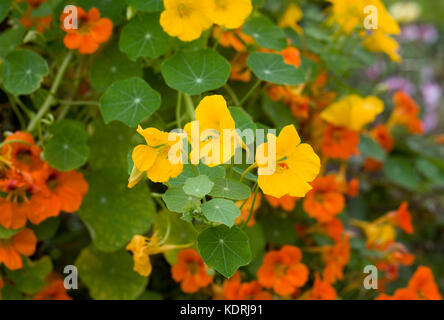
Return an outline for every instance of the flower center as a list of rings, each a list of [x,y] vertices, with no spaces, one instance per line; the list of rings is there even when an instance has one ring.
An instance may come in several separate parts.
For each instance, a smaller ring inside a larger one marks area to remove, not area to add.
[[[191,14],[192,10],[192,8],[183,3],[182,3],[180,4],[179,4],[177,9],[181,18],[187,17]]]
[[[190,273],[193,275],[197,273],[199,268],[198,264],[194,261],[190,262],[188,266],[189,268]]]
[[[276,277],[280,277],[285,275],[288,269],[288,266],[282,263],[276,263],[273,268],[274,272],[276,276]]]

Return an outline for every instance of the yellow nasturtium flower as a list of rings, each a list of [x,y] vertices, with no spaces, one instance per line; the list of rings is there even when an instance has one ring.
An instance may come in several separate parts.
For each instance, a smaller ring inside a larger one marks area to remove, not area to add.
[[[381,31],[377,30],[372,34],[364,39],[363,44],[364,47],[371,52],[382,52],[388,55],[392,61],[396,62],[400,62],[402,59],[398,52],[399,48],[399,45],[396,40]]]
[[[258,175],[258,185],[266,195],[272,196],[276,198],[280,198],[285,195],[289,195],[295,197],[304,197],[312,188],[309,183],[315,179],[319,173],[320,169],[320,159],[313,150],[311,146],[307,144],[301,144],[301,140],[294,126],[290,125],[283,128],[278,137],[272,134],[267,135],[268,142],[261,145],[257,148],[256,155],[256,162],[259,168]],[[274,148],[276,157],[270,157],[274,152]]]
[[[207,15],[214,23],[229,29],[235,29],[241,27],[252,11],[253,7],[251,1],[252,0],[210,0],[208,8]],[[201,1],[197,1],[200,3]]]
[[[130,177],[129,186],[131,188],[135,186],[142,178],[145,173],[152,182],[166,182],[170,180],[170,178],[176,178],[183,170],[183,161],[178,161],[181,157],[181,134],[163,132],[155,128],[142,129],[139,125],[137,132],[145,138],[147,145],[139,145],[133,150],[132,157],[134,164],[134,169]],[[176,157],[173,161],[169,156],[170,151],[173,146],[176,148],[172,151]]]
[[[192,41],[199,38],[204,31],[211,27],[212,22],[206,14],[209,9],[210,1],[208,0],[199,1],[195,0],[164,0],[165,9],[160,16],[160,23],[165,32],[171,36],[176,37],[183,41]]]
[[[209,167],[217,166],[225,163],[232,158],[237,148],[242,146],[242,141],[235,131],[235,122],[228,108],[224,97],[220,95],[212,95],[204,98],[195,110],[195,121],[188,123],[184,129],[190,139],[192,148],[191,155],[191,162],[196,165],[200,159]]]
[[[160,244],[156,233],[150,238],[139,235],[135,235],[125,249],[133,253],[134,270],[142,276],[148,277],[151,273],[152,267],[149,256],[166,252],[172,250],[189,247],[189,244],[184,245],[180,245]]]
[[[353,220],[352,219],[351,223],[356,226],[362,229],[366,237],[366,241],[369,246],[382,245],[393,242],[396,238],[396,232],[394,228],[391,224],[387,223],[372,223],[363,221]]]
[[[297,5],[293,3],[291,3],[288,7],[279,21],[279,26],[282,28],[290,28],[300,34],[302,33],[302,29],[298,24],[298,22],[302,19],[303,15],[301,8]]]
[[[364,22],[369,14],[374,14],[377,18],[377,29],[388,34],[399,34],[400,30],[399,26],[395,19],[390,14],[381,0],[327,0],[332,3],[331,13],[331,17],[330,21],[334,21],[340,26],[344,33],[349,34],[356,28],[364,28]],[[370,6],[374,6],[377,10],[377,12],[368,11],[364,10]]]
[[[384,111],[384,103],[378,98],[374,96],[363,98],[357,95],[349,95],[326,108],[321,114],[321,118],[333,125],[339,127],[344,127],[355,131],[359,131],[366,125],[374,121],[377,115]]]

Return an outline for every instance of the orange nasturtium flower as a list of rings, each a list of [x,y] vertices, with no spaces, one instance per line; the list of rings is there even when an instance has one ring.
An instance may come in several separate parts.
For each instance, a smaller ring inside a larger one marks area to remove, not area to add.
[[[262,266],[259,269],[257,273],[259,283],[266,288],[272,288],[279,295],[285,296],[293,294],[296,290],[304,285],[308,279],[309,271],[306,265],[300,262],[302,258],[302,253],[298,247],[286,245],[279,250],[275,251],[270,251],[265,255]]]
[[[399,91],[394,94],[393,99],[395,106],[394,110],[389,121],[389,125],[392,123],[402,125],[407,127],[410,133],[418,134],[422,134],[424,132],[423,123],[418,117],[420,109],[416,102],[407,94],[401,91]]]
[[[226,47],[231,47],[238,52],[246,52],[247,50],[246,45],[252,44],[256,41],[252,37],[243,33],[240,28],[236,30],[224,30],[222,27],[216,26],[213,29],[213,38],[217,40],[221,46]]]
[[[35,252],[37,241],[37,239],[34,233],[31,229],[23,229],[18,233],[14,235],[8,239],[0,239],[0,264],[3,263],[8,269],[13,270],[22,269],[23,263],[21,255],[27,256],[31,256]]]
[[[224,27],[230,29],[235,29],[241,27],[252,11],[253,7],[251,2],[253,0],[209,0],[209,5],[206,12],[207,16],[216,24]]]
[[[321,147],[322,154],[330,158],[336,158],[340,159],[345,160],[358,153],[359,137],[359,133],[356,131],[348,129],[344,127],[337,127],[332,125],[328,125],[325,129],[323,133],[323,138],[322,142]]]
[[[408,204],[407,202],[403,202],[399,208],[395,211],[389,213],[388,215],[390,220],[392,220],[395,225],[399,227],[404,231],[409,234],[413,234],[413,227],[411,221],[411,215],[409,211],[408,210]]]
[[[336,292],[332,285],[327,281],[321,279],[319,275],[316,272],[315,276],[315,280],[313,286],[313,287],[310,291],[309,298],[312,300],[336,300],[337,296]]]
[[[334,175],[328,175],[323,177],[319,177],[311,183],[313,188],[306,196],[303,203],[304,210],[308,213],[308,215],[322,223],[326,223],[331,221],[344,209],[345,201],[344,196],[341,191],[341,187],[337,181]]]
[[[431,270],[427,267],[423,266],[419,266],[409,282],[407,288],[397,289],[392,297],[386,294],[381,294],[376,300],[441,300],[442,298],[439,292]]]
[[[46,162],[44,168],[39,172],[37,180],[41,179],[40,184],[37,184],[37,190],[32,196],[29,205],[28,219],[35,224],[39,224],[48,218],[56,216],[62,211],[68,213],[74,213],[80,208],[83,198],[87,193],[89,187],[82,173],[76,171],[60,172],[50,167]]]
[[[204,98],[200,103],[195,110],[195,120],[187,124],[184,129],[190,139],[192,148],[191,155],[191,163],[198,164],[199,159],[203,161],[207,166],[212,167],[227,163],[233,156],[237,148],[243,146],[242,141],[235,131],[235,122],[228,108],[224,97],[220,95],[212,95]]]
[[[157,233],[153,233],[155,234],[150,238],[145,237],[140,235],[135,235],[125,249],[133,253],[134,266],[134,270],[142,276],[148,277],[152,271],[152,266],[150,260],[150,255],[153,255],[181,248],[188,247],[188,244],[184,245],[179,245],[161,244],[158,238]]]
[[[17,169],[28,172],[36,170],[42,168],[43,162],[40,157],[41,149],[37,146],[36,146],[33,138],[31,134],[26,132],[20,132],[20,131],[8,136],[4,141],[9,143],[4,144],[1,149],[1,155],[5,158],[9,159],[11,165]]]
[[[147,145],[139,145],[133,150],[132,157],[134,163],[134,167],[130,177],[128,187],[131,188],[135,186],[143,177],[145,173],[149,179],[154,182],[166,182],[170,180],[170,178],[176,178],[183,170],[183,162],[181,159],[181,148],[179,147],[175,155],[177,157],[173,162],[169,157],[170,151],[174,146],[178,144],[181,146],[181,138],[180,134],[163,132],[155,128],[142,129],[139,125],[137,132],[145,138]]]
[[[87,13],[81,8],[77,6],[78,16],[78,29],[70,28],[65,28],[64,23],[69,14],[64,12],[62,14],[60,19],[62,28],[67,34],[64,39],[65,46],[70,50],[77,50],[82,54],[91,54],[97,51],[100,44],[108,41],[112,34],[113,24],[111,20],[107,18],[101,18],[100,11],[96,8],[91,8]]]
[[[272,296],[270,292],[265,291],[258,281],[254,280],[246,283],[242,283],[237,279],[233,280],[229,279],[226,283],[224,287],[224,294],[227,300],[272,300]]]
[[[232,61],[230,61],[231,66],[230,79],[236,81],[246,82],[250,82],[251,80],[251,71],[248,66],[247,63],[248,54],[246,53],[242,53],[234,58]]]
[[[55,273],[51,273],[46,280],[47,285],[34,296],[32,300],[72,300],[72,298],[67,294],[63,278],[59,275]]]
[[[359,131],[365,126],[375,120],[376,116],[383,112],[384,108],[384,103],[378,98],[374,96],[370,96],[363,98],[357,95],[348,95],[325,109],[321,114],[321,118],[333,125],[339,127],[344,127],[350,130]]]
[[[177,282],[181,282],[181,288],[184,292],[189,293],[193,293],[197,292],[200,288],[204,288],[208,286],[213,280],[213,276],[208,275],[207,268],[199,254],[196,250],[192,249],[187,249],[180,251],[177,257],[177,263],[172,267],[171,271],[173,279]]]
[[[16,2],[26,2],[28,3],[28,7],[25,13],[20,20],[22,23],[26,28],[30,28],[34,26],[35,25],[38,32],[42,32],[49,28],[53,17],[49,16],[33,17],[32,14],[32,10],[36,9],[42,4],[48,0],[19,0]]]
[[[323,248],[322,259],[325,261],[326,265],[323,271],[323,279],[329,283],[333,283],[344,278],[343,271],[344,267],[348,264],[350,257],[350,245],[348,236],[344,236],[340,241],[331,246],[327,246]]]
[[[256,161],[259,168],[258,173],[258,184],[264,194],[279,198],[287,194],[294,197],[304,197],[312,188],[309,183],[315,179],[319,172],[320,168],[320,160],[311,146],[305,143],[301,144],[301,140],[293,124],[289,125],[282,129],[278,137],[272,134],[267,135],[268,141],[257,148],[256,155]],[[266,156],[269,152],[270,143],[276,147],[276,159],[267,159]]]
[[[160,17],[160,23],[164,31],[172,37],[177,37],[183,41],[192,41],[198,39],[204,31],[208,29],[212,25],[212,21],[207,15],[210,5],[210,1],[180,0],[163,0],[165,8]]]

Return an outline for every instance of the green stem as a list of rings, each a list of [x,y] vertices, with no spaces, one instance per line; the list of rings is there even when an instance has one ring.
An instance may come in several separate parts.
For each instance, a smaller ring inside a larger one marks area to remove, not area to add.
[[[243,227],[247,226],[253,214],[255,202],[256,200],[259,188],[258,184],[256,183],[254,187],[254,195],[252,203],[250,209],[249,215],[243,226]]]
[[[176,120],[177,126],[178,128],[182,128],[181,115],[182,96],[182,95],[179,91],[177,94],[176,115]]]
[[[248,99],[252,94],[260,85],[262,82],[263,81],[259,79],[254,85],[247,93],[240,102],[240,105],[243,105]]]
[[[69,51],[65,57],[59,69],[52,86],[51,87],[47,97],[37,113],[31,120],[27,128],[27,131],[31,131],[34,130],[39,121],[42,119],[49,110],[51,106],[54,101],[54,97],[57,92],[63,77],[71,59],[73,55],[73,51]]]
[[[224,87],[227,92],[230,96],[233,101],[237,106],[241,106],[241,104],[236,94],[228,84],[226,84],[225,87]]]
[[[81,74],[83,67],[84,58],[82,56],[76,70],[75,81],[73,88],[73,89],[70,100],[59,100],[59,102],[63,104],[61,108],[60,107],[60,112],[57,119],[59,121],[65,118],[66,115],[69,111],[70,106],[75,105],[77,104],[72,104],[72,100],[77,94],[80,83],[81,78]],[[98,106],[98,105],[97,101],[94,105],[94,106]],[[85,102],[83,101],[76,101],[79,102]],[[82,104],[85,105],[91,105],[89,104]]]
[[[195,111],[194,104],[189,94],[183,94],[185,102],[185,105],[187,109],[187,112],[189,116],[191,121],[193,121],[195,118]]]
[[[258,166],[257,163],[254,163],[243,172],[240,178],[240,182],[242,182],[248,172],[249,172]]]
[[[26,125],[23,116],[20,111],[15,102],[15,101],[10,99],[10,104],[11,108],[14,112],[15,113],[18,120],[22,129],[24,129]]]

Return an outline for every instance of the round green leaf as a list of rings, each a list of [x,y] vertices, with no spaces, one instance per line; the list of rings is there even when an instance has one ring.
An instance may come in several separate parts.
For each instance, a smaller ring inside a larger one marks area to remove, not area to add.
[[[136,63],[131,61],[113,45],[104,51],[101,56],[97,57],[94,61],[91,68],[90,75],[91,84],[96,91],[104,91],[117,80],[123,80],[132,77],[140,77],[143,75],[142,68]]]
[[[112,253],[106,253],[99,251],[93,247],[88,247],[82,251],[76,261],[76,265],[78,269],[80,279],[89,288],[89,292],[92,298],[98,300],[132,300],[137,298],[143,291],[147,285],[148,279],[137,274],[133,269],[133,260],[130,254],[123,250]]]
[[[15,27],[8,29],[1,34],[0,35],[0,57],[3,58],[5,57],[11,52],[19,45],[22,43],[26,30],[23,26],[20,25]]]
[[[114,169],[95,171],[92,176],[88,177],[89,191],[84,199],[78,214],[82,220],[87,225],[94,243],[97,248],[103,251],[114,251],[123,247],[135,234],[143,234],[149,230],[155,214],[155,206],[146,187],[141,184],[132,189],[127,188],[127,179],[126,172],[119,172]]]
[[[183,213],[186,208],[193,202],[196,200],[194,197],[185,193],[182,187],[173,187],[168,189],[162,197],[163,200],[170,211],[178,213]]]
[[[238,181],[229,179],[216,179],[214,187],[209,195],[213,197],[224,198],[232,200],[241,200],[249,198],[251,192],[250,188],[246,185]]]
[[[163,30],[159,23],[159,14],[143,14],[136,17],[122,29],[120,40],[120,50],[128,55],[130,59],[135,60],[140,57],[156,58],[166,53],[169,48],[169,37]]]
[[[163,77],[168,85],[172,88],[191,95],[196,95],[201,93],[219,88],[226,84],[229,76],[231,67],[227,60],[212,49],[204,49],[196,52],[180,52],[175,55],[164,62],[161,69]]]
[[[281,51],[287,47],[287,38],[283,30],[278,27],[268,18],[264,16],[258,16],[250,19],[245,23],[242,30],[245,34],[249,35],[254,38],[261,47],[274,50]]]
[[[205,175],[211,179],[220,178],[225,177],[226,172],[224,167],[220,166],[214,167],[209,167],[203,164],[198,164],[200,165],[194,166],[197,171],[200,175]],[[175,187],[181,186],[185,183],[186,179],[190,178],[195,177],[195,172],[192,167],[193,165],[189,164],[185,164],[182,173],[176,178],[172,179],[171,178],[169,182],[170,186]]]
[[[241,213],[239,208],[232,201],[224,199],[213,199],[213,200],[206,202],[201,206],[203,214],[209,221],[213,222],[222,223],[231,228],[234,224],[236,219]]]
[[[30,94],[38,89],[40,86],[44,76],[48,75],[49,69],[46,61],[39,55],[33,51],[27,50],[16,50],[7,55],[1,67],[1,71],[4,81],[4,85],[7,91],[15,95]]]
[[[197,245],[202,258],[207,265],[220,273],[227,278],[230,278],[240,266],[248,265],[252,259],[249,240],[246,234],[240,229],[236,227],[229,229],[231,228],[221,225],[220,226],[209,228],[201,232],[198,237]]]
[[[200,175],[200,176],[189,178],[185,181],[185,183],[183,187],[184,192],[188,195],[190,195],[198,198],[202,198],[209,193],[212,189],[214,185],[214,183],[205,175]]]
[[[94,170],[106,168],[122,169],[128,167],[128,156],[131,146],[129,142],[133,133],[132,130],[120,122],[114,121],[105,126],[102,119],[98,118],[93,123],[93,128],[94,132],[89,141],[91,148],[89,160],[89,164]]]
[[[412,191],[418,188],[420,182],[420,178],[418,174],[412,164],[406,159],[399,156],[395,156],[387,159],[384,166],[384,170],[385,174],[390,181],[407,189]]]
[[[294,228],[294,223],[290,219],[286,218],[282,218],[275,214],[269,214],[262,217],[260,220],[260,222],[263,227],[265,238],[270,243],[278,245],[293,244],[297,238],[297,234]]]
[[[131,127],[137,126],[141,121],[150,116],[160,107],[161,101],[161,97],[159,93],[153,89],[141,78],[134,77],[129,79],[116,81],[106,91],[100,100],[100,109],[105,122],[108,123],[113,120],[117,120],[122,122]]]
[[[60,171],[67,171],[79,168],[87,162],[89,154],[89,147],[87,143],[87,134],[83,124],[77,121],[71,120],[63,120],[51,126],[50,130],[53,136],[47,142],[44,149],[44,156],[51,166]]]
[[[250,54],[247,60],[248,65],[256,76],[261,80],[277,84],[286,85],[297,85],[303,83],[305,80],[305,74],[302,69],[285,63],[283,57],[277,54],[257,52]]]
[[[152,12],[158,12],[163,10],[164,9],[163,2],[162,0],[125,0],[128,5],[139,11]]]

